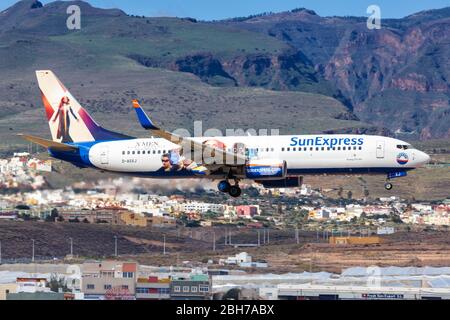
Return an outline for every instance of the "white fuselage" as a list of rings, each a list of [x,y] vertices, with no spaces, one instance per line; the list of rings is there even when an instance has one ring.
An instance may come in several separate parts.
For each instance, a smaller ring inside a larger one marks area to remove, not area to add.
[[[425,153],[411,147],[408,143],[392,138],[380,136],[341,134],[331,135],[319,134],[315,135],[254,136],[200,137],[192,138],[201,143],[208,141],[218,142],[218,147],[224,148],[231,153],[236,151],[237,145],[244,145],[253,159],[278,159],[286,162],[289,176],[326,173],[383,173],[395,171],[406,171],[422,165],[429,161],[429,156]],[[180,146],[164,139],[158,138],[145,138],[104,142],[99,142],[90,147],[89,154],[89,159],[93,166],[104,170],[142,176],[169,178],[193,177],[185,174],[172,173],[168,176],[161,168],[161,157],[171,150],[180,150]]]

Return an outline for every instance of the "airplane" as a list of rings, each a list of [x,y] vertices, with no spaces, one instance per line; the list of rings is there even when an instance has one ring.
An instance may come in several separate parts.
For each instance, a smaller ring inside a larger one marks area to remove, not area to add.
[[[394,138],[372,135],[336,134],[250,136],[184,137],[165,130],[153,122],[143,109],[137,100],[131,101],[140,125],[150,132],[149,137],[138,138],[105,129],[96,123],[89,114],[78,102],[51,70],[35,71],[51,133],[52,140],[21,134],[24,139],[45,147],[51,157],[65,161],[81,168],[91,168],[132,176],[165,179],[193,178],[218,180],[218,190],[228,194],[232,197],[238,197],[242,194],[239,184],[242,180],[252,180],[266,188],[280,188],[301,187],[304,175],[358,174],[356,175],[381,174],[386,175],[385,189],[392,190],[392,179],[406,176],[407,172],[428,163],[430,159],[429,155],[412,147],[409,143]]]

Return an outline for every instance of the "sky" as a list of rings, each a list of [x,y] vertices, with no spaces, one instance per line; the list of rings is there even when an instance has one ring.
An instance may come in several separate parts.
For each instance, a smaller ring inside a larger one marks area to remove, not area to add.
[[[202,20],[214,20],[245,16],[265,12],[280,12],[302,7],[313,10],[321,16],[368,16],[366,10],[369,5],[378,5],[381,10],[381,18],[400,18],[423,10],[436,9],[450,6],[450,0],[87,0],[92,6],[103,8],[119,8],[129,14],[151,16],[167,16],[190,17]],[[0,10],[4,10],[16,2],[18,0],[0,0]],[[53,0],[39,0],[45,4]]]

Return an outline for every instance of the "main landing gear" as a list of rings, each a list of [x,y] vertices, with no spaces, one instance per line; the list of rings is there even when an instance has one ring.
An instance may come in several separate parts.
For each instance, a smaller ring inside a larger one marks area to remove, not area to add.
[[[238,197],[240,196],[242,191],[238,184],[238,183],[237,179],[235,185],[231,185],[227,180],[223,180],[218,183],[218,190],[222,192],[229,193],[230,196],[234,197]]]

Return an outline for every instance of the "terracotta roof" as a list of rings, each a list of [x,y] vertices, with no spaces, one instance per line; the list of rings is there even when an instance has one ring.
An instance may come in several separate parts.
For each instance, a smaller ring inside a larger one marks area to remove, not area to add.
[[[137,268],[137,264],[135,263],[123,263],[122,272],[131,272],[135,273]]]

